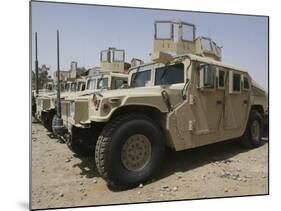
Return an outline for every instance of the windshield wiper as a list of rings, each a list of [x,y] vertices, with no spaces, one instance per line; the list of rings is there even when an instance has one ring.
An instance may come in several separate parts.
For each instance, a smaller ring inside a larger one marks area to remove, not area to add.
[[[159,80],[160,83],[168,71],[168,68],[166,64],[165,67],[165,68]]]

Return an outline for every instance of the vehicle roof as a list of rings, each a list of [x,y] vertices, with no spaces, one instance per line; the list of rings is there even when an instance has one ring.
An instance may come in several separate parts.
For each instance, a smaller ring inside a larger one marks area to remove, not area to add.
[[[197,61],[205,63],[212,64],[217,66],[224,67],[229,69],[233,69],[238,71],[248,73],[246,72],[249,72],[244,69],[240,67],[228,64],[218,61],[215,60],[210,58],[198,56],[193,54],[183,54],[185,55],[181,55],[177,57],[182,57],[187,56],[193,61]]]
[[[85,82],[87,80],[83,78],[79,78],[75,80],[78,82]]]
[[[205,63],[211,64],[222,67],[239,71],[244,73],[248,73],[248,71],[240,67],[228,64],[218,61],[215,60],[210,58],[200,56],[192,54],[181,54],[183,55],[178,55],[174,56],[174,59],[177,59],[187,57],[191,60],[193,61],[197,61]],[[132,68],[128,70],[130,71],[129,72],[136,69],[140,67],[143,67],[154,64],[157,64],[157,62],[149,62],[144,64]]]

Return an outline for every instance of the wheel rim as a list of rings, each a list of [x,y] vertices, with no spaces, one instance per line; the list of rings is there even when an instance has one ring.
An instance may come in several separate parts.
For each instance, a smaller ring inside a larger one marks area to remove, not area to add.
[[[138,171],[145,167],[149,162],[151,158],[151,144],[148,138],[145,136],[141,134],[134,134],[128,138],[122,148],[121,155],[121,159],[123,166],[127,169],[131,171]]]
[[[258,139],[259,141],[260,133],[260,125],[258,120],[255,120],[252,125],[251,130],[251,134],[253,139],[257,141]]]

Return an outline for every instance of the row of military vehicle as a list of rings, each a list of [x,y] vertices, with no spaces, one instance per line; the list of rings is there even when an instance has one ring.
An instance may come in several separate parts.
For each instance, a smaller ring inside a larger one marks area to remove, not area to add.
[[[123,71],[124,55],[119,55],[117,60],[114,51],[102,51],[101,56],[101,67],[105,70],[103,75],[88,78],[85,90],[73,95],[66,94],[61,96],[61,101],[56,108],[55,103],[50,101],[47,106],[37,97],[37,114],[43,116],[47,113],[52,114],[48,121],[52,123],[52,131],[58,136],[64,139],[71,150],[78,154],[89,153],[93,155],[98,172],[111,186],[120,187],[133,187],[146,181],[154,175],[162,162],[166,147],[179,151],[230,139],[238,139],[241,144],[249,148],[258,147],[261,143],[264,122],[268,114],[268,101],[266,91],[255,82],[246,70],[235,66],[226,64],[221,61],[221,49],[212,39],[204,37],[196,37],[195,25],[186,22],[160,21],[154,21],[154,52],[149,63],[135,65],[130,68],[127,74],[119,73]],[[164,26],[169,29],[165,36],[159,32],[159,28]],[[57,114],[58,106],[60,110]]]

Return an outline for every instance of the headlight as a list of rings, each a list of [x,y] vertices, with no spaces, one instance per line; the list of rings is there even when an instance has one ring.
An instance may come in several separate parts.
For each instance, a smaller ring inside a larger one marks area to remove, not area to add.
[[[70,105],[69,109],[70,107],[70,112],[69,113],[71,118],[74,118],[75,110],[75,102],[71,102]]]

